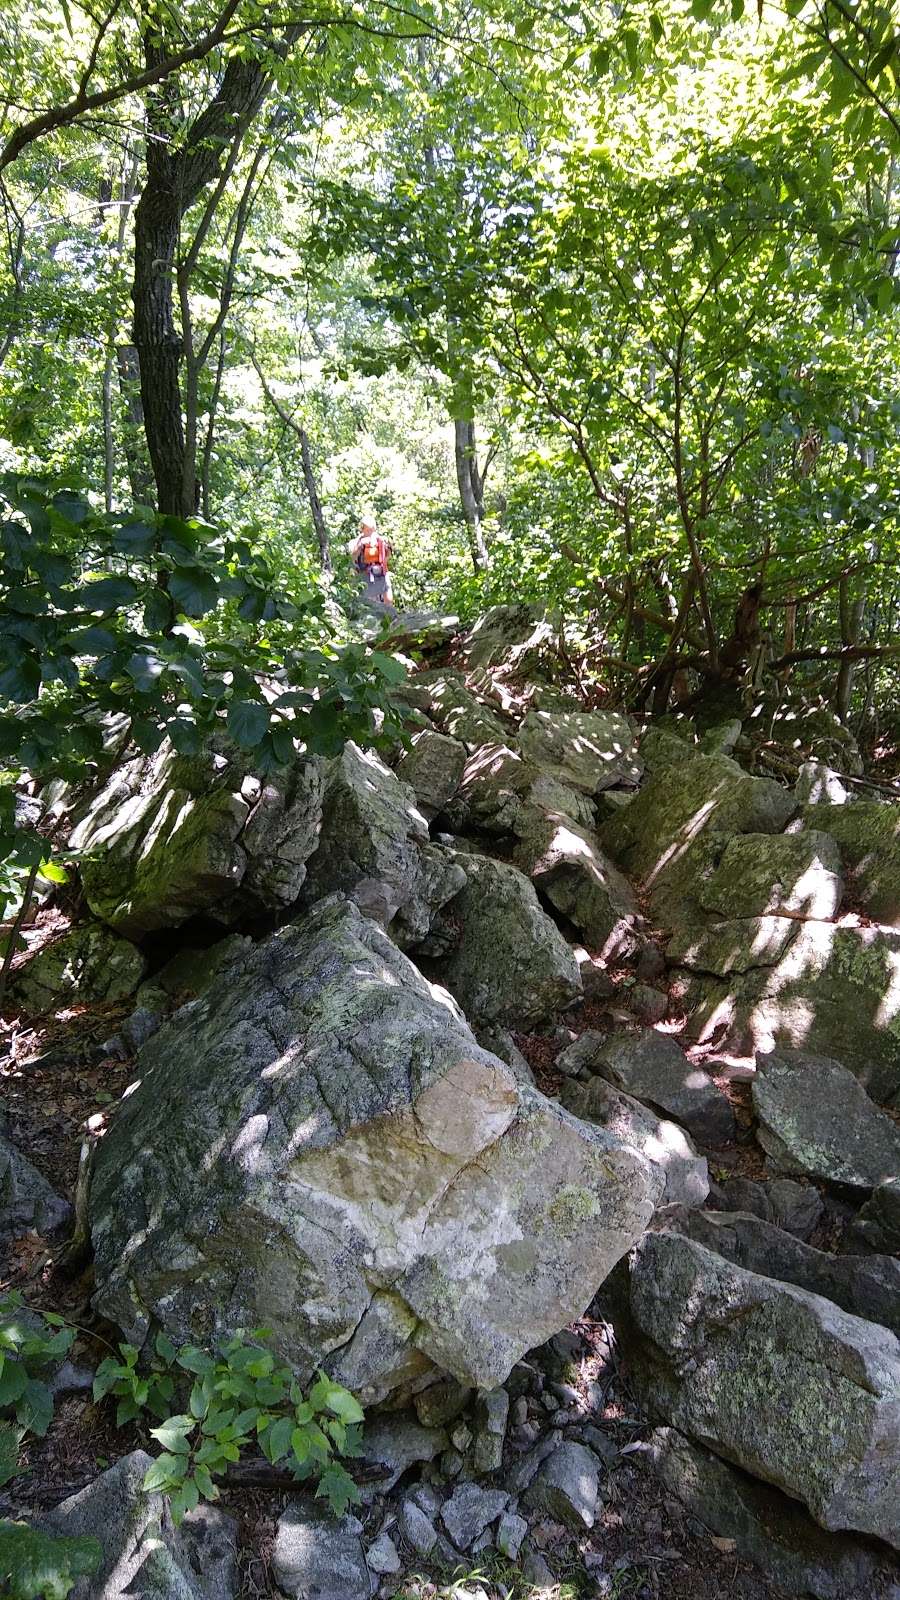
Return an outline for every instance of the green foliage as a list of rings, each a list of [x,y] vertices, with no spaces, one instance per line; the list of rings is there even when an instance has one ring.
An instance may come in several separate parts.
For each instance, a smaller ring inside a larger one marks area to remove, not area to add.
[[[19,1292],[11,1292],[0,1298],[0,1486],[19,1472],[17,1451],[28,1433],[43,1437],[53,1417],[53,1396],[45,1376],[47,1367],[60,1361],[67,1353],[74,1339],[74,1331],[55,1313],[41,1314],[26,1308]]]
[[[149,1433],[163,1448],[146,1475],[144,1489],[168,1493],[176,1524],[203,1499],[216,1499],[218,1492],[213,1479],[250,1448],[260,1449],[271,1464],[283,1463],[298,1480],[316,1479],[316,1491],[338,1516],[360,1498],[357,1488],[337,1457],[356,1454],[363,1411],[351,1393],[321,1373],[306,1398],[289,1368],[280,1365],[266,1346],[235,1335],[213,1355],[191,1344],[177,1349],[163,1333],[141,1367],[137,1349],[127,1344],[119,1345],[120,1360],[110,1356],[99,1366],[93,1386],[96,1401],[109,1394],[117,1398],[117,1426],[148,1413],[162,1420]],[[171,1410],[177,1392],[186,1408],[178,1414]]]
[[[0,1520],[0,1590],[7,1600],[65,1600],[79,1578],[93,1574],[102,1561],[102,1546],[92,1537],[56,1537],[45,1534],[24,1523]]]

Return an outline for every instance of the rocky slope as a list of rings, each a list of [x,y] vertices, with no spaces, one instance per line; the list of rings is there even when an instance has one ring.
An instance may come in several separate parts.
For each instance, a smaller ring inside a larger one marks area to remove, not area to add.
[[[397,1595],[404,1573],[505,1560],[540,1583],[574,1569],[585,1594],[681,1593],[670,1546],[638,1566],[616,1565],[615,1507],[640,1502],[633,1457],[652,1465],[686,1539],[705,1527],[722,1555],[745,1555],[791,1594],[889,1596],[900,1546],[900,905],[894,885],[900,810],[836,771],[788,752],[776,779],[734,717],[638,728],[612,709],[589,710],[553,680],[553,628],[524,608],[498,608],[466,635],[409,620],[397,628],[414,667],[403,691],[418,730],[389,763],[350,744],[332,764],[306,759],[263,783],[224,745],[188,762],[169,753],[124,760],[73,819],[89,916],[16,970],[21,1006],[49,1012],[71,1000],[134,998],[106,1052],[137,1058],[134,1087],[97,1146],[90,1200],[97,1310],[139,1346],[159,1332],[206,1339],[263,1322],[302,1380],[324,1365],[370,1407],[365,1452],[381,1474],[362,1517],[331,1523],[296,1496],[279,1520],[268,1567],[283,1596]],[[153,1593],[233,1594],[236,1581],[229,1519],[173,1537],[163,1507],[135,1511],[139,1472],[122,1463],[53,1514],[60,1529],[100,1528],[111,1558],[93,1593],[112,1600],[139,1571]],[[66,1208],[22,1151],[1,1140],[0,1228],[10,1237],[63,1224]],[[215,1537],[222,1547],[207,1584],[189,1541]],[[128,1571],[113,1558],[124,1520],[138,1518]],[[623,1381],[647,1420],[623,1431]]]

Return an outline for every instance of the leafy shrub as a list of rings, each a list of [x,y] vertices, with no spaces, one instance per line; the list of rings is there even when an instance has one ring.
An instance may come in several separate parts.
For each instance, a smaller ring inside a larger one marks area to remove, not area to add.
[[[94,1537],[57,1537],[45,1534],[20,1522],[0,1521],[0,1593],[9,1600],[65,1600],[79,1577],[94,1574],[102,1558],[102,1546]]]
[[[13,1292],[0,1299],[0,1486],[19,1472],[18,1454],[23,1438],[30,1432],[41,1437],[46,1433],[53,1416],[53,1395],[42,1375],[48,1366],[66,1355],[74,1339],[74,1331],[66,1326],[63,1318],[53,1313],[40,1314],[25,1309],[21,1295]]]
[[[159,1334],[145,1369],[138,1366],[139,1353],[133,1345],[119,1345],[120,1359],[109,1357],[98,1368],[94,1385],[95,1400],[110,1394],[118,1399],[116,1423],[123,1424],[147,1411],[163,1420],[149,1431],[164,1449],[145,1474],[144,1489],[167,1492],[176,1524],[203,1499],[215,1499],[218,1492],[213,1480],[255,1443],[272,1465],[283,1462],[298,1480],[317,1479],[316,1494],[326,1499],[335,1515],[342,1515],[360,1493],[337,1457],[357,1454],[362,1408],[350,1392],[321,1373],[307,1397],[288,1367],[278,1365],[270,1349],[235,1335],[214,1356],[190,1344],[177,1349],[164,1334]],[[169,1414],[177,1389],[186,1389],[185,1373],[194,1379],[183,1412]],[[260,1329],[252,1338],[264,1337]]]

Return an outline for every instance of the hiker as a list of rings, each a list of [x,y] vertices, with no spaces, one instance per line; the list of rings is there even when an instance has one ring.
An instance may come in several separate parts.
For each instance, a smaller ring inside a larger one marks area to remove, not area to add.
[[[367,514],[361,518],[358,537],[351,541],[348,550],[355,570],[364,578],[366,595],[367,600],[390,604],[393,599],[389,568],[389,563],[393,553],[390,543],[377,532],[374,516]]]

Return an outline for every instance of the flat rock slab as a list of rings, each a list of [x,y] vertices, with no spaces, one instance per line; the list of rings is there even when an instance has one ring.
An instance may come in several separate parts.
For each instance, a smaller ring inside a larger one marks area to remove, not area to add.
[[[189,1340],[201,1320],[211,1340],[240,1328],[267,1325],[279,1352],[305,1378],[325,1361],[365,1402],[417,1388],[436,1366],[471,1386],[495,1388],[517,1360],[582,1312],[598,1285],[646,1225],[658,1197],[660,1180],[639,1152],[569,1116],[478,1045],[452,998],[425,978],[357,906],[336,896],[253,948],[244,961],[166,1022],[140,1053],[140,1086],[123,1102],[100,1149],[91,1192],[98,1305],[140,1345],[155,1317],[177,1343]]]
[[[293,1501],[279,1519],[271,1558],[272,1572],[280,1590],[290,1600],[368,1600],[375,1586],[371,1577],[360,1536],[363,1524],[349,1515],[335,1521],[321,1504],[306,1498]]]
[[[813,830],[787,835],[748,834],[737,836],[728,843],[716,871],[704,885],[700,897],[703,908],[725,919],[772,916],[827,920],[836,914],[843,895],[841,855],[836,841],[829,833]]]
[[[799,1051],[778,1051],[759,1057],[752,1091],[754,1108],[759,1121],[758,1137],[763,1147],[781,1171],[796,1172],[859,1188],[873,1188],[882,1180],[900,1174],[900,1127],[871,1101],[856,1077],[837,1061]]]
[[[693,1241],[670,1232],[648,1233],[633,1254],[629,1290],[633,1331],[629,1345],[630,1371],[653,1412],[693,1439],[805,1503],[824,1528],[870,1534],[900,1548],[900,1341],[888,1330],[849,1315],[822,1297],[740,1268]]]
[[[810,804],[804,810],[809,826],[833,834],[849,876],[853,902],[876,921],[894,927],[900,926],[900,806],[873,800],[852,800],[844,804]]]
[[[707,1160],[698,1154],[690,1138],[676,1123],[659,1117],[651,1110],[598,1076],[585,1083],[570,1080],[563,1087],[561,1098],[563,1105],[577,1116],[604,1128],[609,1134],[640,1151],[657,1169],[663,1184],[661,1204],[703,1205],[709,1191]]]
[[[658,1428],[649,1436],[650,1458],[664,1485],[715,1535],[734,1540],[739,1554],[755,1564],[789,1594],[814,1596],[814,1600],[868,1600],[873,1593],[879,1562],[873,1551],[851,1535],[825,1533],[794,1500],[738,1470],[670,1428]]]
[[[235,1600],[238,1584],[237,1559],[237,1523],[217,1508],[203,1504],[185,1518],[179,1529],[174,1529],[166,1496],[143,1492],[143,1479],[153,1460],[147,1453],[139,1450],[121,1458],[84,1489],[66,1499],[37,1523],[44,1532],[67,1537],[95,1537],[103,1549],[101,1565],[93,1576],[80,1579],[70,1593],[70,1600],[125,1600],[138,1594],[161,1600]]]
[[[704,1070],[691,1063],[673,1038],[652,1028],[645,1028],[633,1033],[620,1033],[606,1037],[595,1058],[594,1070],[615,1086],[641,1101],[647,1101],[682,1124],[701,1144],[715,1146],[733,1141],[735,1134],[734,1115],[727,1099]]]
[[[638,784],[644,770],[638,753],[635,732],[627,717],[615,712],[575,712],[529,711],[521,724],[519,738],[521,752],[540,766],[553,771],[562,781],[591,795],[619,784]]]
[[[772,967],[778,963],[799,932],[797,921],[777,916],[761,916],[695,923],[676,929],[667,946],[667,959],[670,965],[724,977]]]
[[[460,926],[459,944],[440,962],[439,978],[455,995],[474,1022],[518,1026],[548,1021],[556,1012],[581,997],[582,985],[578,965],[570,946],[540,906],[534,887],[514,866],[483,856],[465,855],[466,884],[447,909]]]

